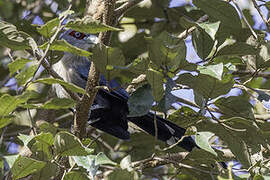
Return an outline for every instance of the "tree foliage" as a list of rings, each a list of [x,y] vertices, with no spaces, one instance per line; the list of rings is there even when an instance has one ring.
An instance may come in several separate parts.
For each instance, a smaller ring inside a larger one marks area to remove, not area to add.
[[[192,4],[187,3],[180,6],[171,6],[177,2],[168,0],[149,0],[117,1],[114,13],[125,12],[113,26],[88,16],[84,17],[86,4],[86,0],[56,0],[50,1],[28,0],[0,0],[0,178],[12,179],[28,178],[33,179],[75,179],[84,180],[95,177],[109,179],[225,179],[269,179],[269,139],[270,128],[269,124],[270,76],[270,44],[265,38],[270,29],[270,22],[260,8],[270,9],[269,2],[251,0],[250,3],[260,15],[260,22],[254,22],[248,9],[241,9],[236,1],[210,0],[193,0]],[[131,93],[128,103],[131,116],[143,115],[150,110],[154,111],[187,130],[185,136],[193,135],[197,144],[201,149],[196,148],[191,152],[187,152],[175,145],[169,146],[133,127],[131,141],[122,141],[89,127],[87,138],[81,139],[72,134],[72,126],[73,114],[68,110],[76,107],[78,94],[86,94],[85,90],[73,84],[64,81],[51,71],[51,65],[60,60],[65,51],[81,56],[89,57],[95,64],[99,71],[109,80],[115,78]],[[112,31],[111,46],[99,45],[88,51],[77,48],[58,38],[64,28],[70,28],[78,31],[95,34],[102,32]],[[50,90],[51,85],[56,83],[61,84],[73,98],[67,99],[56,98]],[[218,162],[229,162],[227,168],[221,167]],[[254,23],[262,24],[261,28],[253,29]],[[192,93],[194,98],[187,98],[187,90]],[[195,51],[189,59],[191,48]],[[42,26],[39,19],[45,21]],[[41,70],[42,65],[46,70]]]

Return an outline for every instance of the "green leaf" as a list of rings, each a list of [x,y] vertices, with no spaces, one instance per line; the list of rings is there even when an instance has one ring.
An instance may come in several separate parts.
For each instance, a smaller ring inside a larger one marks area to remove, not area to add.
[[[129,112],[128,116],[131,117],[142,116],[148,113],[151,108],[154,101],[153,97],[151,93],[151,87],[148,85],[146,85],[139,88],[134,92],[131,95],[128,100],[128,106]]]
[[[148,158],[155,152],[156,152],[155,149],[156,146],[160,146],[161,148],[165,148],[167,144],[162,141],[157,141],[154,139],[156,138],[145,133],[132,133],[131,136],[132,141],[124,141],[122,145],[122,147],[128,150],[130,150],[129,153],[129,154],[132,158],[133,161],[136,161]],[[180,147],[176,147],[171,150],[178,151],[179,151]]]
[[[92,34],[95,34],[100,32],[111,31],[121,31],[122,29],[117,28],[106,25],[101,23],[100,21],[94,20],[91,17],[87,16],[82,19],[77,19],[73,21],[69,21],[65,26],[66,27],[72,29],[76,31]]]
[[[49,21],[45,24],[40,27],[37,28],[37,31],[42,35],[47,38],[51,37],[55,32],[57,27],[58,26],[60,22],[59,18],[55,18]]]
[[[152,93],[155,100],[156,101],[160,101],[162,98],[164,94],[163,82],[163,78],[164,78],[162,73],[160,73],[160,72],[153,69],[148,69],[147,73],[146,71],[147,80],[151,86],[152,88]]]
[[[206,59],[212,50],[214,45],[214,41],[211,36],[202,29],[201,28],[197,28],[192,34],[192,43],[199,57],[204,60],[205,59]]]
[[[227,75],[223,77],[222,81],[220,81],[217,79],[203,74],[199,74],[199,76],[193,76],[190,74],[181,74],[177,80],[175,81],[178,83],[186,85],[193,89],[198,93],[208,99],[209,98],[215,98],[221,95],[225,94],[229,92],[233,86],[234,82],[231,75]]]
[[[252,46],[248,44],[241,42],[236,42],[236,43],[224,47],[218,51],[217,56],[234,56],[232,55],[236,56],[253,55],[255,55],[257,52],[257,50]]]
[[[126,66],[128,66],[128,71],[130,71],[139,75],[142,74],[146,73],[145,72],[148,68],[149,62],[150,62],[148,58],[144,58],[141,57],[137,58],[130,64]]]
[[[7,163],[9,168],[13,167],[14,164],[16,160],[19,156],[18,154],[14,155],[10,155],[4,156],[4,160],[5,159]]]
[[[227,144],[229,148],[235,156],[241,163],[244,167],[249,167],[250,165],[250,160],[248,152],[246,143],[233,131],[230,129],[226,128],[220,124],[218,123],[214,123],[207,120],[208,121],[203,121],[197,124],[196,126],[198,129],[198,131],[207,131],[212,132],[220,138]]]
[[[122,159],[120,163],[121,170],[122,169],[127,169],[129,172],[133,170],[132,164],[130,163],[132,163],[131,158],[131,157],[132,156],[128,155]]]
[[[91,55],[92,53],[88,51],[81,49],[75,46],[73,46],[64,40],[57,40],[55,41],[50,45],[49,50],[51,50],[67,52],[78,55],[79,56],[85,56],[87,57]],[[41,49],[45,50],[47,48],[48,44],[48,42],[47,42],[40,46]]]
[[[79,180],[89,180],[89,178],[86,174],[86,173],[75,171],[71,171],[67,173],[66,173],[64,177],[64,180],[76,180],[74,179]]]
[[[26,91],[23,95],[17,96],[10,96],[9,94],[5,94],[0,97],[0,117],[9,115],[10,112],[14,111],[17,107],[19,105],[26,102],[27,100],[31,98],[31,93],[28,92],[30,91]]]
[[[225,25],[229,28],[234,29],[241,29],[242,27],[242,25],[238,14],[235,8],[229,3],[224,1],[214,0],[194,0],[193,2],[195,6],[199,7],[202,10],[207,14],[212,17],[221,21],[221,23]]]
[[[224,118],[237,117],[244,117],[250,119],[254,119],[254,114],[252,109],[252,105],[249,102],[249,100],[240,96],[232,96],[230,97],[223,97],[219,99],[215,102],[215,104],[224,114]]]
[[[200,167],[204,169],[203,167],[204,167],[209,170],[210,169],[214,170],[215,168],[216,170],[214,163],[215,165],[216,161],[220,160],[218,156],[202,149],[194,148],[185,158],[182,162],[183,163],[187,163],[193,166],[194,167]],[[218,152],[218,155],[223,155],[217,149],[216,152]],[[194,174],[200,174],[200,172],[195,172],[191,174],[193,175]],[[231,159],[224,159],[225,161],[229,161]],[[202,179],[210,179],[205,177]],[[203,160],[203,166],[201,163]]]
[[[39,127],[41,131],[45,133],[49,132],[54,135],[57,133],[58,129],[57,127],[52,124],[49,123],[45,121],[46,122],[42,122],[42,123]]]
[[[256,60],[256,64],[257,68],[268,68],[270,65],[270,43],[268,42],[262,42],[260,47],[259,48],[259,55],[260,55]]]
[[[59,166],[54,163],[48,162],[46,162],[46,165],[39,171],[33,174],[32,175],[32,179],[43,180],[48,180],[54,178],[59,174],[60,170]]]
[[[147,48],[147,44],[145,38],[146,34],[144,33],[136,33],[132,38],[125,42],[122,42],[118,44],[118,48],[119,46],[122,50],[124,55],[127,59],[134,59],[138,58],[138,56],[145,52]]]
[[[24,85],[28,80],[34,76],[34,74],[37,70],[39,66],[37,65],[32,65],[24,69],[18,74],[15,77],[17,81],[18,85],[19,86]]]
[[[17,26],[15,26],[11,24],[0,20],[0,46],[7,47],[13,50],[18,50],[31,49],[31,47],[30,43],[32,43],[35,41],[29,35],[21,31],[18,31],[16,27]]]
[[[96,179],[94,178],[98,170],[99,167],[100,166],[95,164],[95,156],[93,155],[89,155],[87,156],[72,156],[72,158],[78,166],[82,167],[87,170],[88,173],[91,178],[92,179]]]
[[[170,35],[166,32],[162,32],[159,36],[152,38],[146,38],[147,42],[149,46],[149,54],[150,60],[156,64],[156,65],[161,66],[167,65],[171,70],[174,70],[178,68],[183,61],[185,61],[186,55],[186,48],[184,40],[180,41],[178,39]]]
[[[85,156],[91,154],[93,150],[88,148],[84,147],[80,141],[77,137],[67,132],[58,132],[55,137],[54,144],[56,149],[56,153],[61,156]]]
[[[12,117],[0,117],[0,129],[6,126],[12,122]]]
[[[95,157],[95,165],[100,165],[107,164],[116,165],[116,163],[112,161],[102,152],[98,153]]]
[[[129,172],[126,170],[116,170],[114,171],[108,175],[108,180],[134,180],[134,176],[133,173]]]
[[[34,159],[26,157],[20,156],[19,156],[14,163],[11,169],[11,170],[13,177],[14,180],[24,177],[33,173],[41,170],[46,164],[46,162],[38,161]]]
[[[185,128],[189,127],[194,124],[194,123],[198,121],[198,119],[204,119],[206,118],[195,111],[188,107],[184,106],[179,109],[175,111],[170,114],[169,113],[168,120],[169,120],[173,122],[181,127]]]
[[[40,133],[40,134],[35,136],[33,139],[33,140],[41,142],[44,144],[46,144],[48,146],[52,146],[54,142],[54,139],[52,134],[50,133],[42,133],[44,132]]]
[[[260,151],[260,147],[267,144],[267,139],[264,138],[264,135],[260,128],[257,127],[257,125],[255,125],[253,120],[237,117],[232,117],[234,118],[225,119],[224,122],[226,125],[231,127],[234,129],[238,129],[235,131],[235,135],[241,138],[246,144],[249,148],[249,152],[254,153],[256,153]]]
[[[256,174],[253,179],[254,180],[270,180],[270,176],[268,175],[264,175]]]
[[[222,80],[223,70],[223,63],[221,63],[214,65],[202,66],[198,66],[197,71],[198,69],[201,74],[205,74],[215,78],[219,80]]]
[[[116,76],[119,71],[125,64],[125,58],[121,50],[122,49],[108,47],[104,45],[98,44],[100,45],[95,46],[93,50],[93,56],[91,60],[95,63],[96,66],[99,70],[105,77],[108,80],[112,79]]]
[[[76,103],[74,100],[66,98],[56,98],[52,99],[46,102],[45,103],[42,107],[42,108],[47,109],[66,109],[74,107]]]
[[[166,113],[171,107],[173,103],[177,102],[178,98],[171,93],[173,90],[173,89],[176,85],[176,84],[173,79],[169,78],[167,78],[166,81],[167,81],[165,85],[166,89],[165,87],[165,93],[163,97],[158,104],[157,109],[158,107],[158,111],[160,111]]]
[[[266,6],[269,11],[270,9],[270,2],[265,2],[265,6]]]
[[[18,59],[16,59],[16,60],[8,64],[9,72],[10,70],[10,75],[14,74],[17,71],[21,69],[29,62],[31,62],[31,60],[22,58]]]
[[[52,150],[51,146],[53,145],[54,141],[53,135],[50,133],[42,133],[38,135],[37,135],[32,139],[31,140],[28,144],[29,149],[33,152],[35,152],[35,154],[33,156],[40,160],[49,161],[47,160],[52,160],[53,156],[52,154]]]
[[[210,145],[209,142],[209,140],[214,134],[210,132],[198,132],[195,136],[195,141],[198,146],[203,149],[215,155],[216,157],[217,155],[217,154]]]
[[[87,93],[85,91],[85,90],[71,83],[69,83],[59,79],[49,78],[42,78],[40,79],[39,79],[33,82],[34,83],[41,83],[48,84],[50,85],[55,84],[57,83],[62,85],[68,89],[74,92],[80,93],[83,94]]]
[[[101,152],[96,155],[80,156],[74,156],[72,157],[77,165],[82,167],[86,169],[91,177],[94,177],[99,167],[99,165],[106,164],[116,165],[117,164],[113,162],[102,152]]]

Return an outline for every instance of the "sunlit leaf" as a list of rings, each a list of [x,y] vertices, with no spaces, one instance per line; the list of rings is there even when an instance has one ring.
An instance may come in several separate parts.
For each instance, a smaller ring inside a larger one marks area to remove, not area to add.
[[[212,148],[209,143],[209,139],[215,134],[208,132],[198,132],[195,136],[195,141],[198,146],[203,149],[217,156],[217,154]]]
[[[222,80],[223,70],[223,65],[224,64],[220,63],[215,65],[202,66],[198,66],[198,70],[199,70],[201,74],[205,74],[213,77],[219,79],[217,80]]]

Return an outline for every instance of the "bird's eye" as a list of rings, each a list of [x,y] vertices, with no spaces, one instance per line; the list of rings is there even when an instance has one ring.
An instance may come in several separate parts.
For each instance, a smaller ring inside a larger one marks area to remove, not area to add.
[[[83,39],[86,35],[83,33],[75,31],[72,31],[68,34],[76,38],[77,39]]]

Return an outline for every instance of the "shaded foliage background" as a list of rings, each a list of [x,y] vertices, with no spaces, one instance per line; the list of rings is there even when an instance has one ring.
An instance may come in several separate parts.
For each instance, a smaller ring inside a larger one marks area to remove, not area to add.
[[[252,8],[248,9],[241,9],[236,1],[208,0],[193,0],[192,5],[188,3],[178,7],[173,7],[174,2],[167,0],[146,0],[130,10],[121,17],[115,27],[107,26],[88,17],[83,18],[87,1],[81,0],[66,1],[18,0],[0,0],[0,128],[1,133],[0,144],[0,178],[13,179],[27,178],[32,179],[87,179],[91,178],[124,179],[269,179],[269,137],[270,129],[269,122],[270,46],[265,37],[269,31],[270,25],[268,15],[269,2],[252,0],[248,2]],[[89,127],[87,132],[89,137],[81,140],[70,133],[73,115],[68,109],[76,105],[76,93],[84,94],[85,90],[61,80],[50,70],[50,66],[62,57],[63,52],[70,52],[77,55],[90,57],[100,71],[108,79],[116,78],[130,93],[129,106],[130,116],[143,115],[151,109],[182,127],[188,129],[186,135],[194,135],[195,141],[201,149],[195,149],[189,153],[174,145],[170,146],[156,140],[133,126],[131,130],[133,133],[130,141],[122,141]],[[113,30],[110,47],[96,47],[89,52],[76,48],[56,39],[64,27],[90,33],[97,33],[109,30]],[[73,99],[58,99],[49,91],[52,83],[59,83],[74,94]],[[259,12],[263,26],[253,29],[255,23],[252,18],[251,10]],[[187,62],[187,53],[193,47],[200,60]],[[117,1],[115,8],[119,9],[129,3],[140,3],[139,1]],[[183,90],[192,90],[194,99],[187,98]],[[217,162],[230,162],[227,169],[222,168]],[[192,38],[192,47],[184,40]],[[71,17],[77,18],[73,21],[65,21]],[[42,72],[41,64],[47,70]],[[47,24],[41,26],[42,21]]]

